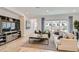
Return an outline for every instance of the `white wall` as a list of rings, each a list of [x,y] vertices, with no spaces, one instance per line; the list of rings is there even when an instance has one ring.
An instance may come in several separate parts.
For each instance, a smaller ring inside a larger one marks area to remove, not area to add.
[[[34,31],[37,27],[34,25],[37,24],[37,19],[32,17],[30,17],[30,18],[26,16],[24,19],[24,35],[26,38],[27,39],[30,37],[28,36],[33,36],[34,32]],[[31,23],[31,27],[30,25],[31,28],[30,29],[26,29],[26,22],[28,19]]]

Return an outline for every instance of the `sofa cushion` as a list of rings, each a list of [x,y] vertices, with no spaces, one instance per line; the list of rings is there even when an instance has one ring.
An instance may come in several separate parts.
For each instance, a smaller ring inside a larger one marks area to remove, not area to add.
[[[74,37],[74,34],[70,33],[65,34],[67,35],[66,38],[73,39],[74,39],[75,35]]]
[[[61,40],[59,39],[63,38],[63,36],[59,36],[58,39]]]
[[[55,35],[59,35],[59,32],[54,32]]]

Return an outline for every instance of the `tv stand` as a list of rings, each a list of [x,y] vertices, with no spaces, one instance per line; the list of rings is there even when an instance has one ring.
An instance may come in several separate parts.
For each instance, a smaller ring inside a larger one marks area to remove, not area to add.
[[[0,45],[7,43],[6,42],[6,36],[3,34],[1,34],[0,37]]]
[[[0,15],[0,45],[3,45],[3,44],[7,43],[17,39],[21,37],[21,31],[20,31],[20,20],[19,19],[11,18],[12,17],[2,16],[2,15]],[[12,25],[12,24],[14,24]],[[8,25],[7,25],[8,24]],[[7,27],[8,26],[8,27]],[[13,26],[13,27],[12,27]]]
[[[13,31],[11,32],[7,32],[5,33],[6,37],[6,42],[12,41],[18,38],[19,38],[20,33],[19,35],[18,31]]]

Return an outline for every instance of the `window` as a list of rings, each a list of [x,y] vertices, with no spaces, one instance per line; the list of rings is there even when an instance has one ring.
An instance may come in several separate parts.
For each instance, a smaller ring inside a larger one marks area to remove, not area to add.
[[[54,31],[58,29],[59,30],[66,32],[68,31],[68,27],[67,29],[68,25],[67,26],[68,22],[65,20],[53,20],[51,21],[45,21],[44,27],[44,31]]]

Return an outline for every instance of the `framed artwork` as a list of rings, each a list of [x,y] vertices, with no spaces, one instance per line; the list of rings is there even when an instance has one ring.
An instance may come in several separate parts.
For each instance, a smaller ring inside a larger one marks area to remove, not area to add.
[[[30,29],[31,27],[31,21],[27,20],[26,21],[26,29]]]

